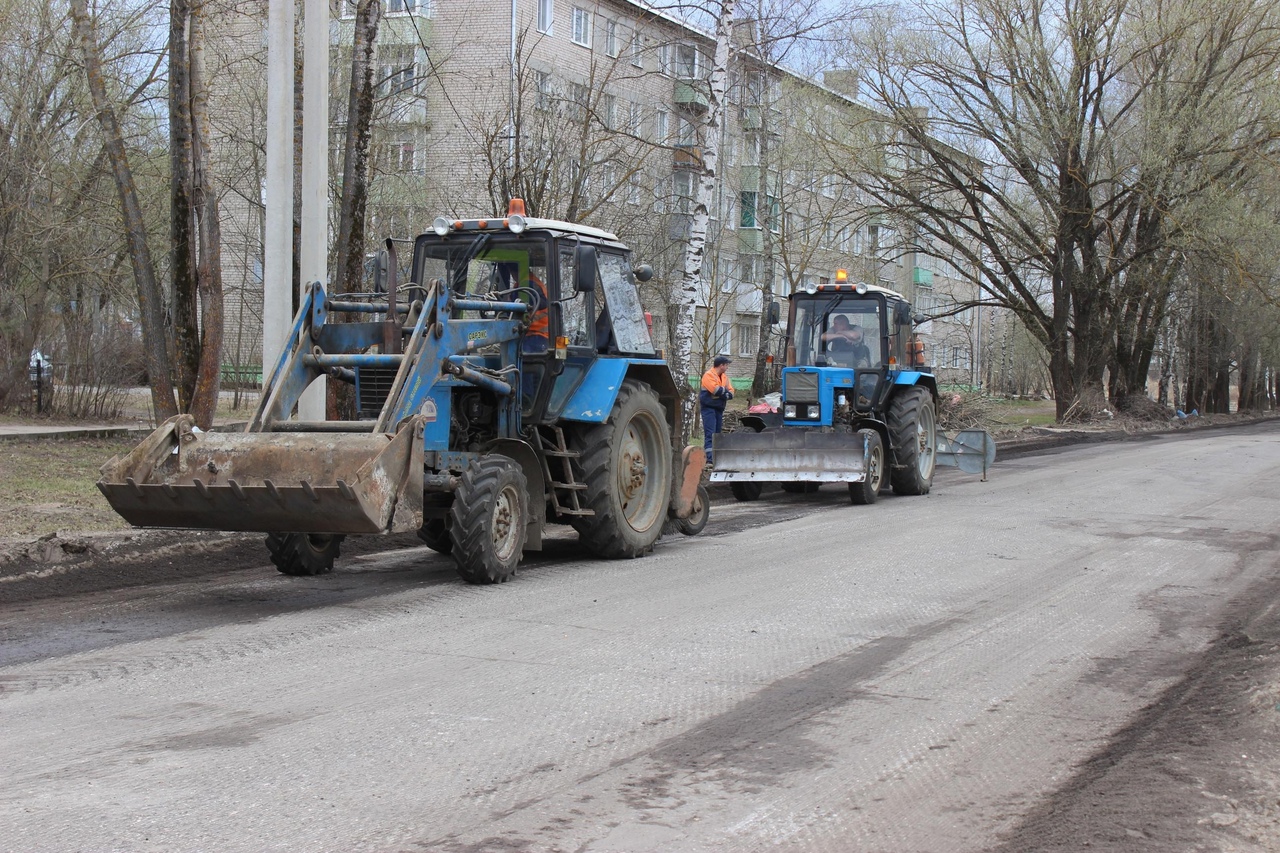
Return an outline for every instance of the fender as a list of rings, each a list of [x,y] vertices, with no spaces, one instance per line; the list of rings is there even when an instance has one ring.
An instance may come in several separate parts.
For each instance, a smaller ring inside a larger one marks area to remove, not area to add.
[[[603,358],[591,363],[585,375],[562,410],[561,420],[588,423],[603,423],[607,421],[623,381],[629,377],[645,382],[653,388],[664,405],[670,425],[674,416],[675,385],[665,361],[656,359]]]

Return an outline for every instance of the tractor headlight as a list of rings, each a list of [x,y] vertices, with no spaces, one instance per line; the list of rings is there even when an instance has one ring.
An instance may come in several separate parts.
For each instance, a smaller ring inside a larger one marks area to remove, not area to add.
[[[812,280],[808,280],[803,283],[802,288],[804,292],[810,295],[813,295],[817,293],[818,289],[816,282]]]
[[[786,404],[784,407],[784,417],[788,419],[794,419],[797,415],[797,408],[795,404]]]
[[[449,233],[450,227],[450,221],[443,217],[437,217],[433,222],[433,230],[438,236],[443,237]]]
[[[512,214],[507,217],[507,226],[510,231],[515,234],[519,234],[525,231],[527,224],[525,217],[519,214]]]
[[[808,417],[813,420],[817,420],[821,419],[821,407],[818,405],[814,405],[809,407]]]

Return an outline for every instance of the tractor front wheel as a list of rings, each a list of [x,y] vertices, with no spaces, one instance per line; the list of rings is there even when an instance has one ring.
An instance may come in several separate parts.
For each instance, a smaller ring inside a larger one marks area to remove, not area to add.
[[[525,545],[528,507],[527,481],[518,464],[507,456],[490,454],[472,460],[462,474],[450,511],[449,532],[452,538],[452,551],[460,576],[469,583],[480,584],[504,583],[515,575]]]
[[[272,561],[281,573],[292,576],[314,576],[331,572],[340,550],[340,545],[345,536],[337,534],[292,533],[268,533],[266,543]]]
[[[698,484],[693,508],[689,516],[684,519],[675,519],[678,531],[687,536],[694,536],[701,532],[705,527],[709,519],[710,503],[709,494],[704,485]]]
[[[932,396],[927,388],[917,386],[901,390],[889,404],[888,427],[897,463],[890,474],[894,492],[901,495],[924,495],[930,491],[936,463],[936,421]]]
[[[575,477],[585,485],[585,503],[595,514],[576,518],[573,524],[585,546],[597,556],[608,558],[633,558],[648,553],[661,535],[667,517],[672,477],[672,455],[670,434],[663,408],[655,392],[647,385],[629,379],[622,384],[607,422],[575,431],[573,446],[579,455],[575,460]]]
[[[873,429],[861,429],[858,433],[866,436],[867,447],[866,460],[866,477],[862,482],[848,483],[851,502],[855,505],[869,505],[875,503],[883,484],[885,471],[885,454],[883,442],[879,433]]]
[[[757,500],[760,496],[763,490],[763,483],[752,481],[736,481],[730,483],[731,492],[737,501],[744,502]]]

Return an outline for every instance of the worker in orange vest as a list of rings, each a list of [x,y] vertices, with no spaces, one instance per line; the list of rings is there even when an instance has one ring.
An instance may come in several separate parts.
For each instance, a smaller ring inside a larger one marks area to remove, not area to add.
[[[712,366],[702,376],[699,399],[704,432],[704,446],[708,463],[713,459],[713,436],[721,432],[723,425],[723,415],[728,401],[734,397],[731,383],[727,373],[727,368],[731,361],[728,357],[721,355],[714,358]]]

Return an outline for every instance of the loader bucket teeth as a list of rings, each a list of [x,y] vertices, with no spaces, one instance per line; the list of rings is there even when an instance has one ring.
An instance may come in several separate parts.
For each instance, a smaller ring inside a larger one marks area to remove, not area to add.
[[[421,442],[412,441],[417,424],[411,419],[395,434],[195,433],[187,429],[190,416],[181,415],[165,423],[131,454],[108,462],[97,485],[114,508],[131,524],[142,526],[269,532],[284,529],[298,532],[359,534],[414,530],[421,526],[422,472]]]

